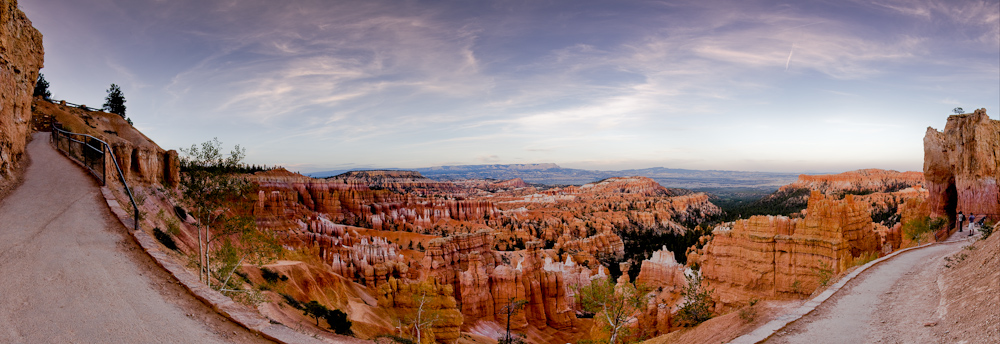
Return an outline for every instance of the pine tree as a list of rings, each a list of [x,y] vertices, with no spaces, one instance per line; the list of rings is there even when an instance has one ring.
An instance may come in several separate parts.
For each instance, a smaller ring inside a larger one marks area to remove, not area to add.
[[[49,100],[51,97],[51,93],[48,89],[49,87],[49,81],[45,80],[44,75],[40,73],[38,78],[34,89],[33,96],[42,96],[44,100]]]
[[[126,118],[126,112],[125,99],[123,93],[118,85],[112,83],[110,87],[107,91],[106,101],[103,105],[103,110],[120,115],[124,118]]]

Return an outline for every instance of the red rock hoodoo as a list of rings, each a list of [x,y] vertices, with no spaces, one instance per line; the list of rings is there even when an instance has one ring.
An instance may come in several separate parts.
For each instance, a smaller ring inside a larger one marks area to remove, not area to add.
[[[749,219],[736,221],[729,227],[718,227],[713,231],[714,237],[698,255],[704,277],[716,290],[713,296],[724,305],[735,305],[752,298],[770,299],[788,296],[808,295],[820,285],[824,276],[832,276],[846,269],[851,259],[863,253],[877,251],[878,237],[874,230],[867,203],[857,202],[851,194],[840,200],[828,198],[816,190],[810,197],[805,219],[792,219],[782,216],[754,216]]]
[[[928,185],[931,216],[945,216],[953,221],[957,212],[961,211],[965,214],[987,215],[994,221],[1000,220],[1000,140],[1000,121],[990,119],[983,108],[973,113],[949,116],[943,132],[928,127],[924,140],[924,172]]]

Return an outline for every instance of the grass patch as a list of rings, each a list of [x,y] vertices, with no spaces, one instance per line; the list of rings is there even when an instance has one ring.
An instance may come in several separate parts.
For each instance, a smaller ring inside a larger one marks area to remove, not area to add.
[[[873,251],[864,252],[857,257],[852,258],[852,262],[851,262],[850,266],[862,266],[872,261],[876,260],[879,256],[877,252]]]

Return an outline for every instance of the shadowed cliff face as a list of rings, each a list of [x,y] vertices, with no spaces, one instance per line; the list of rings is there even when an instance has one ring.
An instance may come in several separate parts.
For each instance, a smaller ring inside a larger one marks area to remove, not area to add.
[[[4,185],[12,176],[13,171],[19,166],[24,152],[30,129],[33,90],[37,79],[39,70],[43,65],[43,57],[44,53],[41,34],[33,27],[31,22],[18,7],[16,0],[0,0],[0,186]]]
[[[924,173],[927,179],[927,188],[930,193],[929,199],[932,216],[945,216],[954,221],[956,212],[961,211],[965,214],[986,214],[994,221],[1000,220],[1000,190],[998,184],[1000,180],[1000,121],[991,120],[984,109],[980,109],[971,114],[949,116],[944,131],[940,132],[929,127],[924,138]]]

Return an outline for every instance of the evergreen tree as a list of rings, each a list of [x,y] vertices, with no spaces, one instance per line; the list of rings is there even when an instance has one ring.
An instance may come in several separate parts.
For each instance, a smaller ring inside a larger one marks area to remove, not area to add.
[[[126,118],[126,112],[125,99],[123,93],[118,85],[112,83],[110,87],[107,91],[106,101],[103,105],[103,110],[120,115],[124,118]]]
[[[44,75],[40,73],[35,86],[33,96],[42,96],[44,100],[49,100],[51,97],[51,93],[48,89],[49,87],[49,81],[45,80]]]

